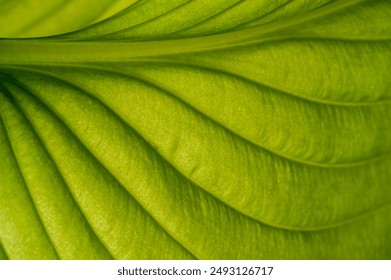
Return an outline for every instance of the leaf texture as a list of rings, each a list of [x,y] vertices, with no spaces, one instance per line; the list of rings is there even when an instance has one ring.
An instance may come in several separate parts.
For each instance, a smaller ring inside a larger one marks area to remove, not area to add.
[[[18,32],[7,28],[1,35],[10,39],[0,40],[0,159],[0,258],[7,259],[390,259],[391,245],[388,237],[391,231],[391,3],[383,0],[315,1],[159,1],[147,0],[127,3],[120,1],[110,8],[105,4],[75,16],[79,30],[59,35],[33,39],[15,40],[9,37],[35,37],[65,32],[63,23],[54,26],[51,18],[68,13],[65,7],[53,15],[51,3],[38,10],[34,20],[22,21]]]

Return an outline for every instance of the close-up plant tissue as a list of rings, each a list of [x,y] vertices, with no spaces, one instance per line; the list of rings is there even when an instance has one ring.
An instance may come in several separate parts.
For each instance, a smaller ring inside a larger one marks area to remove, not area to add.
[[[22,1],[0,0],[0,223],[0,260],[87,259],[153,260],[162,259],[274,260],[311,259],[391,259],[391,1],[385,0],[138,0],[66,1],[62,0]]]

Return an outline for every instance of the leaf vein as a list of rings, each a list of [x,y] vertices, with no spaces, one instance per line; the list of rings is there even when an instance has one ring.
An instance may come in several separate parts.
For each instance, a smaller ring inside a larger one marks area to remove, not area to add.
[[[29,116],[16,100],[15,106],[22,112],[30,127],[41,144],[45,151],[51,162],[55,168],[62,182],[65,186],[67,186],[68,193],[69,193],[73,201],[78,208],[88,226],[89,231],[96,237],[99,242],[107,252],[110,256],[112,258],[114,258],[112,253],[110,251],[107,246],[103,241],[96,233],[91,223],[88,218],[83,211],[74,196],[74,195],[67,184],[66,185],[66,181],[63,176],[63,175],[56,162],[50,153],[45,143],[42,139],[42,135],[40,135],[40,132],[34,126]],[[18,84],[13,83],[14,85],[23,91],[27,91],[26,90],[25,88],[21,88]]]
[[[58,258],[59,260],[59,255],[53,241],[50,236],[42,219],[40,212],[32,195],[30,191],[26,182],[25,175],[23,172],[18,158],[11,143],[9,133],[9,127],[7,127],[7,123],[4,121],[4,117],[0,115],[0,120],[3,125],[5,133],[5,136],[9,146],[11,152],[14,159],[17,164],[18,173],[20,174],[20,178],[23,180],[23,184],[30,201],[31,201],[35,213],[36,213],[38,220],[42,227],[43,231],[50,242],[57,259]]]
[[[88,145],[81,140],[72,130],[63,118],[56,114],[54,110],[43,101],[37,97],[34,93],[34,91],[30,89],[18,81],[19,87],[21,87],[32,95],[37,103],[38,102],[49,111],[52,116],[58,121],[73,135],[75,140],[96,160],[112,177],[126,192],[145,212],[164,232],[176,242],[193,257],[196,259],[198,259],[195,254],[194,254],[178,240],[174,237],[170,231],[152,215],[136,197],[136,196],[127,189],[104,163],[100,161],[97,157],[88,146]],[[87,95],[95,100],[96,98],[90,95]],[[72,87],[77,87],[71,84],[70,84]],[[102,105],[106,108],[108,106]]]

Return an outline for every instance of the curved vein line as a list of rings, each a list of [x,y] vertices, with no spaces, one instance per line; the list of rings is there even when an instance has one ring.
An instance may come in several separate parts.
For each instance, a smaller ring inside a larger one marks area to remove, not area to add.
[[[329,2],[324,3],[313,8],[309,10],[304,11],[304,13],[293,14],[290,18],[293,17],[298,17],[307,13],[310,13],[316,10],[327,8],[328,5],[335,5],[336,1],[334,0],[329,1]],[[271,14],[286,6],[292,3],[293,0],[287,0],[289,1],[285,2],[276,9],[275,9],[268,13],[260,17],[240,25],[241,26],[248,24],[250,24],[256,22],[256,21],[261,19],[266,16]],[[267,24],[271,23],[269,22],[265,22],[267,23],[263,23],[250,26],[251,29],[251,27],[261,26]],[[245,26],[243,27],[245,28],[249,28],[250,27]],[[275,19],[273,20],[277,20],[279,19]],[[368,0],[363,0],[366,1]]]
[[[329,4],[317,9],[310,11],[303,15],[294,16],[285,20],[281,20],[280,22],[274,23],[275,22],[263,25],[266,27],[271,27],[271,32],[275,32],[296,25],[306,22],[311,21],[315,19],[320,18],[329,14],[357,4],[361,2],[364,2],[368,0],[338,0],[333,3],[329,3]],[[257,26],[249,28],[254,30],[258,29]],[[116,33],[109,33],[104,35],[111,35]],[[266,30],[266,34],[270,33],[270,31]],[[210,39],[215,36],[211,35]],[[165,14],[163,14],[156,18],[158,18]],[[261,35],[264,32],[260,31]],[[128,28],[123,30],[129,30]],[[235,32],[240,32],[239,30]],[[122,30],[118,32],[124,31]]]
[[[370,106],[387,105],[391,104],[391,99],[387,99],[370,102],[365,102],[339,101],[316,98],[314,98],[289,91],[288,89],[284,89],[274,84],[269,83],[252,78],[238,72],[233,68],[226,66],[221,66],[217,64],[204,62],[201,63],[193,60],[165,58],[144,58],[140,57],[127,60],[127,62],[143,62],[155,64],[167,64],[181,66],[193,67],[198,69],[202,69],[235,77],[243,81],[269,89],[285,95],[305,101],[322,105],[330,105],[338,107],[359,107]],[[47,63],[37,66],[60,67],[93,67],[94,65],[88,63],[75,65],[68,63],[55,63]],[[0,69],[3,68],[7,69],[10,68],[21,68],[30,69],[36,65],[32,64],[28,64],[21,66],[15,66],[11,64],[7,64],[3,65],[0,65]],[[312,38],[294,38],[297,39],[312,40]],[[99,62],[95,64],[103,68],[105,67],[98,65],[103,62]],[[329,40],[331,39],[325,38],[321,40]],[[115,71],[114,68],[111,72]],[[111,63],[110,61],[106,63]]]
[[[1,121],[3,128],[4,126],[5,137],[9,147],[12,155],[15,161],[17,170],[20,175],[20,177],[23,181],[23,185],[25,188],[27,195],[29,199],[40,224],[41,224],[44,233],[51,245],[53,249],[53,251],[57,259],[60,259],[58,252],[55,246],[53,241],[50,236],[43,221],[39,211],[35,202],[32,195],[31,194],[25,179],[25,175],[24,175],[17,156],[16,155],[14,149],[10,140],[9,131],[8,133],[9,127],[8,129],[5,120],[4,122],[4,118],[0,113],[0,123]],[[9,106],[12,106],[10,102]]]
[[[239,214],[251,219],[257,223],[283,230],[298,230],[293,228],[270,224],[259,220],[246,214],[240,210],[235,208],[199,185],[186,175],[180,171],[178,167],[172,163],[163,155],[153,147],[153,146],[140,132],[114,112],[113,109],[100,99],[92,94],[85,88],[73,82],[58,77],[52,76],[52,78],[56,79],[77,90],[83,93],[106,109],[111,116],[112,116],[123,125],[128,128],[143,141],[148,148],[152,150],[160,161],[173,169],[181,176],[190,182],[202,192],[203,192],[207,195],[212,197],[221,204]],[[52,116],[65,126],[67,129],[95,160],[101,164],[113,177],[134,199],[141,207],[147,213],[152,216],[142,205],[116,178],[106,166],[102,163],[98,159],[81,140],[73,133],[71,129],[59,115],[55,114],[53,110],[35,95],[33,90],[29,89],[29,90],[19,81],[14,81],[21,87],[33,95],[35,100],[50,112]],[[177,242],[181,245],[183,244]],[[177,240],[173,237],[174,240]]]
[[[95,41],[67,41],[63,42],[59,41],[42,40],[2,40],[0,46],[0,50],[3,54],[0,58],[0,64],[8,64],[51,63],[59,61],[58,51],[66,49],[66,52],[61,51],[61,57],[62,61],[75,62],[88,62],[123,61],[127,59],[171,54],[186,53],[190,53],[236,47],[251,44],[265,42],[274,38],[272,34],[293,25],[297,25],[301,23],[310,21],[317,18],[367,0],[341,0],[328,5],[324,8],[313,11],[298,18],[292,18],[288,20],[283,20],[266,25],[261,29],[257,27],[233,32],[195,38],[179,39],[174,40],[130,42],[110,41],[102,43]],[[46,52],[41,52],[44,47]]]
[[[196,183],[189,177],[180,170],[177,166],[172,163],[163,155],[136,129],[131,125],[124,120],[118,115],[117,115],[113,109],[100,99],[92,94],[85,88],[73,82],[57,77],[52,77],[85,94],[90,98],[95,101],[107,110],[110,115],[112,116],[123,125],[128,128],[144,142],[146,146],[154,152],[157,157],[161,162],[169,167],[173,168],[180,176],[187,180],[198,189],[202,192],[209,196],[210,196],[227,208],[232,210],[238,214],[246,217],[254,221],[259,224],[283,230],[291,230],[298,231],[298,229],[277,225],[267,223],[259,220],[245,213],[240,210],[235,208],[201,186]],[[68,125],[59,116],[55,115],[54,111],[41,100],[37,101],[50,111],[54,116],[60,120],[62,124],[66,127],[77,140],[93,157],[96,160],[117,180],[116,178],[106,166],[98,160],[98,159],[76,135],[72,131]],[[149,213],[141,204],[136,198],[134,198],[147,213]],[[28,91],[33,94],[35,99],[39,100],[34,94],[32,90]],[[126,188],[118,181],[118,182],[126,191]],[[177,241],[180,245],[184,246],[183,245]],[[160,225],[163,229],[165,228],[161,225]],[[134,197],[131,193],[130,195]],[[173,236],[172,238],[176,240]]]
[[[194,111],[203,117],[232,134],[248,143],[264,150],[279,157],[298,163],[317,167],[332,168],[350,168],[358,166],[370,164],[374,162],[382,160],[391,154],[390,152],[382,154],[362,160],[345,163],[325,163],[306,160],[280,153],[274,149],[268,148],[257,142],[246,138],[246,137],[231,129],[217,120],[211,117],[206,113],[179,97],[174,91],[163,86],[157,81],[143,75],[129,71],[123,71],[106,67],[99,67],[93,66],[90,68],[88,66],[84,68],[97,70],[121,75],[130,78],[135,79],[165,93]],[[54,74],[54,78],[63,79]],[[45,74],[49,75],[52,73],[47,73]]]
[[[271,10],[270,11],[255,18],[244,22],[238,25],[230,27],[231,28],[221,29],[220,31],[209,34],[209,33],[199,36],[195,35],[191,35],[187,37],[189,38],[193,38],[212,35],[217,34],[233,32],[241,29],[240,28],[240,27],[252,22],[260,19],[274,12],[287,4],[293,0],[287,0],[287,2],[282,3]],[[174,35],[174,36],[178,33],[185,31],[185,30],[193,28],[195,26],[191,26],[187,28],[185,28],[182,30],[171,33],[166,34],[169,35]],[[230,10],[234,8],[233,6],[239,5],[240,3],[238,2],[234,5],[214,16],[211,19],[215,17],[224,12],[230,12],[225,10]],[[265,24],[270,24],[270,22],[268,22],[264,24],[257,25],[255,26],[267,25]],[[240,2],[243,1],[247,1],[245,0],[241,0]],[[210,19],[205,20],[206,21]]]
[[[100,104],[114,117],[122,124],[129,128],[133,132],[142,139],[149,148],[155,152],[159,159],[164,163],[173,168],[177,173],[190,182],[201,191],[215,199],[227,208],[232,210],[238,214],[243,216],[261,225],[287,231],[306,232],[326,230],[346,225],[355,221],[363,219],[366,217],[391,207],[391,203],[386,203],[386,204],[367,212],[355,215],[334,223],[313,227],[296,227],[283,225],[262,221],[245,213],[226,202],[194,181],[184,173],[174,164],[157,150],[154,147],[139,131],[116,114],[114,110],[102,100],[95,96],[86,89],[78,84],[59,77],[54,76],[52,77],[66,84],[75,89],[84,93]],[[71,131],[69,127],[62,121],[63,124]],[[95,156],[93,157],[99,162],[100,162]],[[42,101],[39,102],[43,104],[47,107]],[[72,132],[71,133],[78,139]],[[48,110],[52,111],[50,108]]]
[[[163,36],[172,35],[176,35],[176,34],[193,28],[200,25],[204,24],[204,23],[214,19],[227,12],[233,9],[236,9],[234,8],[247,0],[240,0],[236,2],[227,7],[213,15],[198,22],[191,25],[175,31],[163,34],[165,35]]]
[[[325,163],[313,161],[310,161],[287,155],[270,148],[264,146],[251,139],[249,139],[216,120],[186,101],[178,97],[173,91],[162,86],[156,81],[154,81],[150,78],[141,75],[137,73],[133,73],[129,70],[125,71],[94,65],[79,65],[75,67],[74,65],[65,65],[65,64],[60,67],[69,68],[81,68],[112,73],[115,74],[121,75],[128,78],[134,79],[151,86],[167,94],[182,104],[191,109],[202,117],[210,121],[217,126],[222,128],[229,133],[254,147],[285,160],[287,160],[299,164],[320,168],[328,168],[332,169],[337,168],[352,168],[370,164],[386,159],[391,153],[390,151],[379,155],[362,160],[345,163]],[[33,68],[23,67],[9,67],[10,70],[28,71],[48,76],[75,86],[85,92],[89,92],[82,87],[78,85],[73,81],[71,82],[57,75],[47,71]],[[9,68],[0,66],[0,68]]]
[[[279,93],[301,100],[319,105],[330,105],[338,107],[362,107],[366,106],[391,105],[391,99],[387,99],[373,102],[344,102],[322,99],[317,98],[313,98],[295,93],[266,82],[257,80],[246,76],[238,72],[236,72],[234,68],[230,68],[226,66],[222,67],[216,64],[210,63],[200,63],[196,61],[190,60],[180,60],[161,58],[141,58],[133,61],[136,62],[144,62],[154,64],[168,64],[176,66],[183,66],[192,67],[203,70],[208,70],[212,72],[219,73],[235,77],[242,81],[266,88]],[[84,66],[78,65],[80,67]]]
[[[30,93],[29,97],[30,96],[34,98],[35,102],[41,105],[49,112],[52,117],[63,125],[73,137],[75,141],[79,143],[93,159],[97,162],[110,174],[112,178],[117,184],[119,186],[125,190],[127,194],[131,197],[133,201],[139,205],[151,219],[175,242],[187,252],[188,254],[196,259],[200,259],[174,237],[168,229],[160,223],[157,220],[143,205],[138,199],[136,199],[135,195],[122,184],[106,165],[102,163],[84,142],[79,138],[75,134],[63,118],[56,114],[54,110],[48,105],[43,101],[36,96],[34,91],[30,89],[24,85],[19,81],[15,82],[19,85],[17,86],[25,91]],[[70,83],[63,81],[72,87],[81,90]],[[89,97],[92,95],[86,92]],[[103,104],[104,107],[110,111],[107,107]],[[93,100],[97,100],[94,96]],[[99,100],[98,102],[102,104]],[[84,92],[83,90],[80,91]]]
[[[119,33],[131,31],[133,29],[150,23],[160,19],[178,9],[191,3],[193,1],[191,0],[186,0],[188,1],[184,2],[178,6],[176,6],[169,10],[159,15],[158,16],[139,23],[120,30],[99,35],[92,37],[94,39],[101,39],[110,35],[111,36],[119,34]]]
[[[228,29],[225,31],[223,32],[228,32],[241,29],[242,27],[247,28],[245,25],[250,24],[253,22],[254,22],[274,13],[287,5],[293,1],[294,0],[287,0],[286,2],[282,3],[270,11],[257,17],[253,19],[242,23],[233,28]],[[271,22],[267,22],[267,23],[256,25],[254,26],[266,25],[264,24],[268,24]],[[296,16],[298,15],[293,15]]]
[[[57,79],[83,92],[106,108],[115,118],[130,129],[144,141],[159,157],[164,162],[175,170],[182,176],[203,192],[210,196],[214,198],[222,204],[240,215],[242,215],[260,224],[279,229],[284,230],[288,230],[301,232],[312,231],[326,230],[347,224],[351,221],[359,220],[360,219],[368,214],[369,216],[373,212],[381,211],[386,208],[391,207],[391,203],[388,203],[375,209],[376,210],[369,211],[363,214],[359,214],[352,216],[347,219],[339,221],[335,223],[313,227],[303,228],[297,227],[293,227],[277,224],[262,221],[245,213],[224,201],[216,195],[212,193],[194,181],[183,172],[181,171],[179,167],[174,164],[166,157],[157,150],[154,147],[145,136],[135,128],[124,120],[118,115],[117,115],[113,109],[102,100],[92,94],[86,89],[76,83],[63,79]],[[147,84],[147,82],[141,81]],[[158,87],[155,88],[159,89]]]
[[[276,24],[274,22],[270,24],[265,24],[264,27],[272,27],[272,32],[287,28],[296,25],[322,17],[330,13],[336,12],[343,9],[361,2],[368,1],[366,0],[337,0],[336,2],[330,3],[319,8],[308,12],[303,15],[297,15],[287,19],[281,21]],[[131,26],[131,27],[120,30],[112,33],[108,33],[94,37],[97,38],[108,35],[113,35],[119,32],[126,31],[133,28],[135,26]],[[150,20],[152,21],[166,14],[162,14]],[[183,5],[188,3],[186,2],[178,7]],[[276,25],[274,29],[272,24]],[[265,31],[266,34],[271,32]],[[250,27],[255,29],[257,26],[253,27]],[[171,10],[167,12],[168,14]]]
[[[311,231],[330,230],[339,227],[347,226],[348,225],[355,222],[359,222],[364,220],[380,212],[387,211],[391,210],[391,202],[387,202],[382,205],[375,207],[374,208],[365,210],[367,212],[364,212],[358,213],[348,217],[341,220],[325,226],[314,227],[310,227],[307,231]]]
[[[377,101],[365,102],[339,101],[315,98],[299,94],[277,86],[277,85],[258,80],[251,77],[248,77],[227,66],[221,66],[217,64],[204,62],[201,63],[193,60],[165,58],[137,58],[128,60],[126,62],[143,62],[153,64],[168,64],[176,66],[183,66],[206,70],[231,76],[248,83],[263,87],[282,94],[308,102],[320,105],[330,105],[338,107],[359,107],[370,106],[391,105],[391,99],[385,99]],[[47,63],[37,66],[58,67],[65,67],[84,68],[93,67],[105,69],[107,68],[99,62],[96,64],[92,64],[88,63],[75,65],[70,63]],[[0,65],[0,69],[2,68],[7,69],[11,68],[20,69],[31,69],[37,65],[32,64],[28,64],[21,66],[15,66],[11,64],[10,65],[4,64],[6,65]],[[112,72],[117,70],[107,67],[108,71]],[[112,62],[108,62],[109,66]]]
[[[85,214],[76,200],[72,192],[69,188],[58,166],[49,151],[46,144],[43,142],[42,137],[38,130],[34,126],[29,116],[21,106],[18,100],[15,97],[15,107],[22,113],[28,124],[33,133],[39,141],[44,149],[48,157],[56,170],[59,177],[64,186],[66,186],[69,194],[76,206],[79,210],[82,216],[86,223],[89,230],[106,251],[112,259],[115,259],[105,243],[102,240],[96,233],[93,227],[88,218]],[[14,86],[18,87],[21,91],[25,92],[25,89],[18,86],[18,84],[13,83]],[[29,93],[24,93],[27,94]]]
[[[362,160],[345,163],[325,163],[306,160],[295,157],[281,153],[275,150],[258,143],[251,139],[248,139],[212,117],[208,115],[193,105],[189,103],[185,100],[181,98],[176,94],[174,90],[168,88],[162,85],[156,80],[149,77],[146,77],[140,74],[129,71],[124,72],[104,67],[102,70],[109,72],[119,74],[131,78],[135,79],[163,92],[175,99],[185,106],[191,109],[199,115],[204,118],[211,122],[217,126],[222,128],[229,133],[234,135],[240,139],[267,152],[289,161],[295,162],[301,164],[323,168],[350,168],[370,164],[382,160],[391,154],[391,151],[377,156]]]

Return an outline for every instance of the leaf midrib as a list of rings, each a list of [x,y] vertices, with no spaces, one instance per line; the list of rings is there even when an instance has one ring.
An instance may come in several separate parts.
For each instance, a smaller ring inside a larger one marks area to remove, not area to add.
[[[75,63],[90,62],[105,62],[110,61],[115,62],[124,61],[124,59],[173,54],[198,52],[215,50],[229,48],[281,39],[285,38],[278,35],[278,31],[331,14],[367,0],[340,0],[315,10],[306,14],[275,22],[258,27],[214,35],[194,38],[154,41],[141,41],[137,42],[119,41],[63,41],[60,36],[55,41],[52,37],[28,40],[24,39],[20,40],[13,40],[3,39],[0,43],[0,64],[36,64],[45,65],[46,63],[61,62]]]

